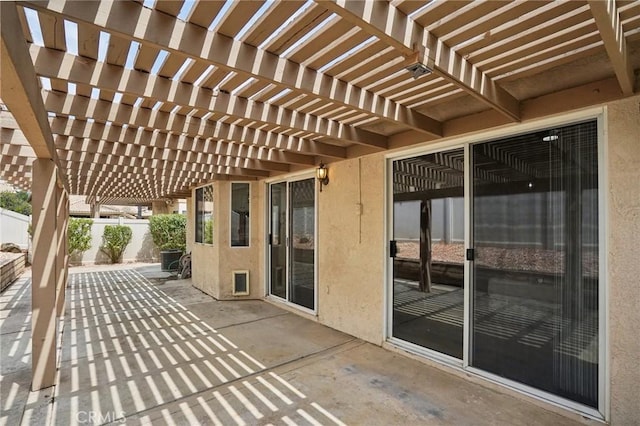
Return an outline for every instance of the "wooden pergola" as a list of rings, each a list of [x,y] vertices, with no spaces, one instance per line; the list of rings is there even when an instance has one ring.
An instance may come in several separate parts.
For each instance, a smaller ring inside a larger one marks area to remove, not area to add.
[[[1,113],[2,180],[30,189],[34,158],[53,158],[70,193],[92,197],[149,200],[188,196],[193,186],[216,179],[259,179],[315,165],[405,145],[442,138],[529,119],[631,95],[635,91],[640,45],[640,2],[636,1],[340,1],[158,1],[82,2],[66,1],[2,2],[3,75],[1,96],[5,107]],[[10,65],[17,71],[18,86],[11,84]],[[426,71],[417,79],[409,68]]]
[[[349,158],[513,124],[620,99],[637,93],[640,64],[640,0],[495,1],[333,0],[244,1],[202,0],[74,1],[0,1],[1,36],[0,147],[0,179],[32,191],[34,208],[33,325],[33,389],[40,389],[54,384],[56,321],[63,309],[67,259],[65,236],[69,194],[84,195],[90,200],[144,203],[188,196],[196,185],[217,180],[258,180]],[[420,165],[406,165],[407,182],[415,181],[411,171]]]

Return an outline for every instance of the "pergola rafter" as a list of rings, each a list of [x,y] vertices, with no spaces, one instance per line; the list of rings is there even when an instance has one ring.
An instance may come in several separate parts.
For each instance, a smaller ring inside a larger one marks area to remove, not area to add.
[[[24,6],[33,8],[47,14],[53,14],[85,24],[129,40],[135,40],[160,49],[243,75],[260,79],[351,108],[436,136],[442,136],[441,123],[433,119],[352,84],[339,80],[293,61],[274,54],[268,51],[234,39],[222,33],[209,31],[201,26],[180,20],[161,11],[147,8],[137,2],[128,2],[118,7],[112,7],[113,3],[102,3],[89,6],[71,1],[53,0],[48,2],[21,2]]]
[[[622,90],[624,94],[629,95],[634,93],[635,78],[632,66],[629,60],[629,54],[619,13],[614,0],[589,0],[588,2],[595,21],[614,69]]]
[[[158,102],[169,103],[172,107],[178,105],[184,107],[217,113],[240,119],[248,119],[263,123],[270,123],[302,132],[313,132],[324,137],[352,142],[386,149],[386,138],[361,129],[356,130],[333,120],[329,120],[310,114],[303,114],[277,106],[253,101],[222,92],[214,93],[210,90],[139,71],[125,69],[113,65],[82,59],[64,52],[32,45],[30,49],[37,73],[42,76],[54,79],[66,79],[72,82],[91,86],[115,92],[120,92],[139,97],[148,98]]]
[[[47,109],[57,114],[119,124],[148,129],[161,129],[180,134],[184,133],[192,136],[211,137],[252,146],[274,148],[300,155],[317,155],[338,158],[346,158],[346,151],[342,147],[295,136],[247,127],[242,127],[219,122],[212,123],[208,120],[143,108],[137,108],[124,104],[115,104],[86,97],[46,91],[43,95]]]
[[[67,136],[54,136],[58,155],[61,161],[68,160],[74,160],[79,162],[88,161],[97,162],[101,164],[110,165],[115,164],[111,161],[117,158],[117,164],[134,165],[139,161],[143,164],[159,161],[177,161],[186,163],[182,169],[191,170],[200,165],[218,164],[221,159],[225,161],[235,161],[243,164],[244,168],[269,171],[290,172],[289,165],[270,161],[253,159],[240,156],[231,156],[220,154],[199,153],[186,150],[175,150],[167,148],[152,148],[131,144],[118,143],[66,137]],[[83,147],[79,151],[76,147]]]
[[[277,175],[340,160],[543,117],[614,100],[634,94],[638,84],[635,67],[640,46],[640,7],[637,2],[613,1],[493,2],[489,1],[436,2],[405,0],[366,2],[338,0],[255,2],[194,1],[189,16],[180,16],[182,2],[106,1],[41,0],[3,3],[3,46],[11,42],[27,71],[15,76],[32,96],[4,98],[0,118],[2,178],[28,189],[32,174],[28,168],[48,137],[56,140],[52,157],[63,156],[66,166],[58,169],[82,195],[100,188],[101,197],[121,188],[98,178],[116,167],[130,167],[120,178],[127,189],[166,199],[211,179],[258,179],[251,171]],[[138,171],[161,166],[169,160],[169,178],[142,179]],[[434,72],[415,79],[405,68],[416,63],[430,66]],[[5,69],[12,61],[3,60],[3,94],[11,79]],[[202,163],[217,167],[214,173],[199,171]],[[22,99],[30,105],[22,110],[16,99]],[[233,167],[233,173],[223,174],[221,167]],[[583,72],[584,60],[589,62],[589,73]],[[32,134],[45,125],[42,136]]]
[[[447,44],[410,18],[403,12],[386,1],[376,1],[366,2],[343,0],[316,0],[319,4],[369,33],[377,37],[396,49],[408,59],[408,64],[417,63],[426,65],[436,74],[453,83],[475,98],[485,103],[515,121],[520,121],[519,101],[478,68],[452,49]]]
[[[136,130],[115,125],[108,126],[98,123],[91,123],[81,120],[60,117],[51,119],[51,125],[54,136],[79,138],[85,140],[79,145],[74,145],[72,150],[82,152],[91,150],[96,153],[100,148],[96,146],[95,141],[102,141],[123,144],[133,144],[140,147],[146,147],[159,151],[183,151],[202,154],[211,154],[267,161],[286,164],[297,164],[310,166],[315,164],[314,157],[292,153],[271,148],[259,147],[228,142],[211,138],[200,138],[143,130]],[[56,145],[59,149],[57,142],[60,139],[56,138]]]

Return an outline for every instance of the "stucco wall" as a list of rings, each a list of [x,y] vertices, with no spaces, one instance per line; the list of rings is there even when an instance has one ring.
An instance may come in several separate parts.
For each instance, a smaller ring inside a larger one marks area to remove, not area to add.
[[[194,286],[199,289],[215,298],[219,298],[219,291],[218,280],[220,260],[218,238],[219,240],[220,230],[218,226],[221,222],[220,214],[221,208],[219,201],[219,191],[218,184],[213,184],[213,218],[214,222],[213,231],[213,240],[214,244],[195,243],[195,189],[193,190],[191,199],[193,210],[193,226],[188,237],[192,242],[192,281]]]
[[[188,253],[192,251],[193,244],[194,240],[194,234],[195,230],[194,225],[195,216],[193,203],[194,197],[186,198],[186,215],[187,219],[186,228],[186,252]]]
[[[384,287],[385,283],[384,270],[384,158],[382,154],[330,164],[329,170],[331,182],[318,195],[319,214],[318,219],[319,270],[318,289],[318,314],[320,322],[373,343],[381,344],[383,337]],[[362,215],[357,213],[361,193]]]
[[[231,207],[231,182],[221,182],[216,184],[218,188],[220,212],[218,227],[219,232],[217,241],[219,246],[219,270],[218,283],[219,289],[218,294],[220,299],[251,298],[260,298],[264,296],[264,283],[260,266],[262,255],[264,235],[261,231],[263,222],[260,198],[258,187],[258,182],[250,182],[250,247],[231,247],[230,242]],[[232,271],[241,270],[249,271],[250,294],[246,296],[233,296]]]
[[[640,241],[640,95],[630,99],[613,103],[607,107],[608,157],[608,210],[607,214],[608,232],[608,270],[610,322],[609,327],[611,382],[611,420],[614,425],[637,424],[640,418],[640,333],[637,328],[640,323],[640,267],[638,261],[638,248]]]
[[[194,242],[195,236],[194,222],[190,227],[188,237],[192,252],[192,279],[194,286],[217,299],[237,299],[260,298],[264,296],[263,259],[264,242],[263,223],[263,196],[259,190],[262,186],[257,182],[251,182],[250,187],[251,196],[250,203],[250,247],[230,247],[230,205],[231,199],[230,194],[231,182],[222,181],[213,183],[213,215],[214,219],[213,236],[213,245],[207,245]],[[250,295],[240,296],[233,295],[232,272],[236,270],[249,271]],[[189,205],[192,210],[191,216],[195,217],[195,203],[191,201]],[[191,199],[195,201],[195,191]]]
[[[318,195],[318,320],[324,324],[376,344],[382,343],[384,332],[385,255],[384,153],[329,164],[331,182]],[[640,416],[640,370],[638,366],[640,342],[637,326],[640,322],[640,269],[637,252],[640,233],[640,97],[608,104],[606,122],[608,183],[607,238],[608,261],[607,282],[609,297],[609,325],[608,332],[610,367],[611,423],[616,424],[635,424]],[[263,296],[266,268],[264,261],[264,234],[265,182],[252,184],[251,249],[247,253],[229,248],[229,183],[221,182],[214,189],[215,213],[219,226],[214,227],[214,247],[194,244],[194,284],[215,297],[226,296],[230,290],[230,271],[235,268],[251,270],[251,297]],[[362,214],[359,214],[358,202],[362,204]]]

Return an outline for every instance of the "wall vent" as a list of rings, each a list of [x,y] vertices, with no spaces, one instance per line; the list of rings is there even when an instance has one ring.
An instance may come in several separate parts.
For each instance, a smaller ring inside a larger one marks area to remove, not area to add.
[[[233,280],[233,294],[238,296],[243,295],[249,295],[249,271],[243,270],[242,270],[232,272]]]

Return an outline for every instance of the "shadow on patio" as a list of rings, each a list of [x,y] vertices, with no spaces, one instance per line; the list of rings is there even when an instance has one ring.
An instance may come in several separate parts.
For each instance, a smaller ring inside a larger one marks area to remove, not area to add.
[[[163,281],[156,279],[158,267],[137,268],[122,266],[118,269],[73,269],[69,279],[58,382],[53,403],[48,392],[30,393],[30,281],[28,277],[21,278],[2,294],[2,410],[0,424],[36,423],[41,424],[96,424],[125,421],[129,424],[206,424],[229,425],[262,424],[426,424],[571,424],[570,420],[532,404],[467,381],[310,321],[261,301],[219,302],[193,288],[188,281]]]

